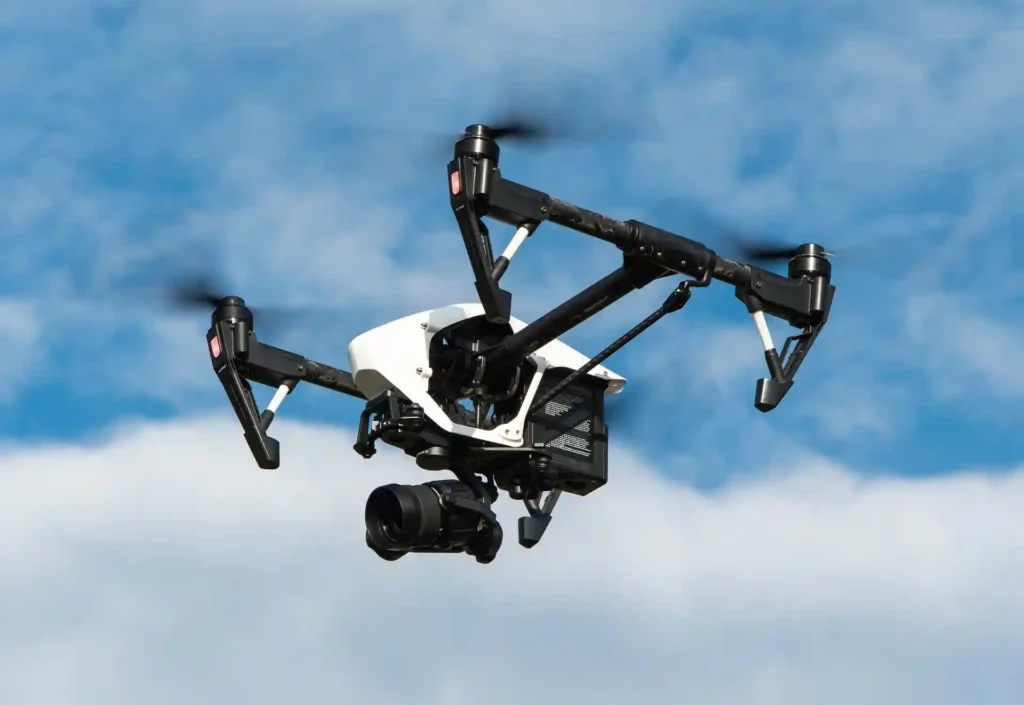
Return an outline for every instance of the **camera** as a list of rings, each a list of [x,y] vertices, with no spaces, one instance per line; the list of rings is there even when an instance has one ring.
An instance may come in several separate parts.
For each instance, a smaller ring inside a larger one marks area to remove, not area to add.
[[[474,556],[479,563],[491,563],[501,545],[502,530],[489,506],[489,502],[481,501],[467,484],[456,480],[445,480],[416,485],[389,484],[376,488],[368,497],[365,508],[366,544],[383,560],[394,561],[411,552],[428,553],[464,553]]]

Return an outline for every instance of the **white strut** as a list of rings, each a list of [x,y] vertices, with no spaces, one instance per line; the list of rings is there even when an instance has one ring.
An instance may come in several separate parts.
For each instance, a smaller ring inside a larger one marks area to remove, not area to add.
[[[290,394],[291,390],[290,386],[286,384],[282,384],[276,391],[274,396],[268,405],[266,410],[275,415],[286,397]]]
[[[510,242],[500,257],[510,262],[517,251],[529,236],[533,233],[537,226],[535,223],[521,226],[517,229]]]
[[[286,383],[279,386],[266,409],[260,416],[260,422],[265,433],[274,419],[277,412],[284,400],[291,392],[295,384]]]
[[[774,350],[775,348],[765,317],[763,311],[754,311],[752,316],[764,349],[766,353]]]

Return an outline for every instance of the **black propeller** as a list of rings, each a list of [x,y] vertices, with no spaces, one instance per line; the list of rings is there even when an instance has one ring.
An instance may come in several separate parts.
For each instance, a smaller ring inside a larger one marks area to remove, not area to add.
[[[172,310],[188,314],[199,313],[211,314],[223,298],[237,294],[217,278],[208,272],[194,273],[172,278],[170,282],[157,287],[156,299]],[[262,331],[270,329],[278,330],[294,326],[309,325],[311,318],[321,316],[336,316],[341,313],[339,309],[303,307],[276,307],[252,306],[247,299],[246,304],[253,314],[255,329]]]
[[[533,78],[525,82],[521,75],[509,72],[495,81],[494,95],[498,97],[497,104],[465,116],[474,124],[481,124],[491,129],[496,140],[521,146],[549,146],[557,142],[582,144],[606,141],[619,144],[641,138],[656,138],[648,123],[642,127],[636,113],[623,110],[622,89],[597,76],[585,77],[570,73],[562,78],[552,78],[550,83],[539,83]],[[453,145],[462,135],[458,134],[445,138],[444,145],[449,154]]]
[[[500,144],[513,144],[526,147],[537,147],[548,146],[554,143],[585,143],[597,141],[604,137],[618,140],[625,136],[620,133],[616,134],[607,126],[560,120],[550,114],[545,116],[539,112],[531,117],[514,112],[490,119],[481,120],[477,123],[489,128],[494,139]],[[443,149],[449,159],[455,142],[462,138],[464,133],[447,135],[437,145],[438,152]]]
[[[773,243],[765,241],[742,241],[734,240],[732,247],[738,251],[740,260],[753,264],[766,263],[787,262],[800,254],[800,247],[788,244]],[[833,252],[826,252],[825,256],[834,256]]]
[[[799,248],[803,243],[788,242],[764,233],[755,233],[741,229],[721,218],[713,216],[705,210],[690,206],[688,224],[678,233],[702,241],[716,250],[720,249],[725,256],[750,264],[766,264],[785,263],[799,254]],[[829,248],[826,255],[835,254]]]
[[[866,261],[876,264],[892,259],[897,246],[912,244],[916,249],[920,246],[913,242],[926,234],[919,231],[906,231],[880,235],[846,246],[836,248],[813,237],[798,241],[742,228],[685,199],[674,198],[665,203],[659,204],[655,212],[669,214],[660,224],[669,230],[704,243],[724,256],[743,262],[756,265],[784,264],[797,255],[801,245],[813,242],[825,248],[825,256],[840,259],[844,262]]]
[[[512,140],[523,143],[541,143],[558,135],[558,129],[537,119],[531,120],[525,117],[508,116],[504,119],[488,124],[496,140]]]
[[[595,75],[581,76],[570,70],[561,76],[549,73],[547,79],[540,82],[534,74],[525,80],[521,71],[511,72],[489,80],[481,90],[482,99],[457,116],[430,116],[430,121],[437,124],[436,118],[441,117],[449,124],[456,118],[462,125],[479,124],[490,128],[499,142],[526,148],[540,147],[587,146],[603,142],[615,145],[660,139],[658,130],[636,113],[635,107],[621,87]],[[316,127],[347,138],[358,136],[361,144],[369,136],[379,138],[382,143],[401,152],[404,159],[423,160],[422,167],[436,170],[438,162],[445,164],[451,159],[453,147],[464,133],[416,125],[408,120],[407,111],[395,116],[397,121],[388,120],[391,124],[361,125],[348,122],[344,116],[332,117],[330,123]]]
[[[210,278],[205,276],[187,277],[169,288],[163,297],[172,307],[183,310],[214,309],[227,294],[219,294],[215,292],[219,289]]]

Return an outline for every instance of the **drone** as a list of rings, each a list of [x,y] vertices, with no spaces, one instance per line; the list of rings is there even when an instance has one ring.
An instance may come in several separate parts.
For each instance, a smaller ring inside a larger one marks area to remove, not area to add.
[[[605,397],[621,393],[627,380],[601,364],[664,316],[684,309],[695,290],[717,281],[730,285],[753,319],[763,347],[769,376],[757,380],[753,404],[761,413],[775,409],[793,385],[794,376],[827,321],[835,291],[828,254],[821,245],[809,244],[760,254],[788,260],[787,276],[721,256],[704,244],[635,220],[620,221],[582,208],[503,177],[499,167],[499,142],[522,128],[474,124],[457,139],[447,169],[449,199],[473,272],[479,302],[451,305],[406,316],[362,333],[348,345],[349,372],[258,341],[253,311],[237,296],[215,298],[207,340],[211,364],[241,425],[247,445],[260,469],[280,467],[280,443],[267,434],[284,400],[302,381],[364,401],[353,450],[365,460],[374,457],[379,441],[405,452],[422,470],[450,472],[454,477],[415,485],[386,484],[371,492],[365,505],[365,544],[382,559],[393,562],[409,553],[464,553],[484,565],[496,559],[504,533],[492,508],[502,491],[526,506],[517,528],[520,546],[531,549],[542,539],[562,493],[585,496],[607,484],[609,429],[605,422]],[[527,325],[511,315],[512,294],[499,286],[517,251],[546,222],[613,244],[622,252],[622,264],[612,272]],[[679,284],[656,311],[591,359],[558,339],[611,304],[661,278],[681,276]],[[485,218],[516,228],[508,247],[495,259]],[[799,331],[777,351],[765,318],[777,317]],[[277,389],[265,410],[259,411],[251,384]]]

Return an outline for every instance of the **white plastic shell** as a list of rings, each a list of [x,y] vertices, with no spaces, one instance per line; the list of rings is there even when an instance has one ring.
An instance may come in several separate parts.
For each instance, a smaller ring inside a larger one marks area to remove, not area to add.
[[[394,386],[423,409],[427,417],[446,432],[506,447],[522,446],[526,415],[539,386],[544,370],[550,367],[580,368],[589,361],[588,357],[558,340],[550,342],[529,357],[537,366],[537,371],[530,383],[524,404],[516,419],[492,430],[482,430],[454,423],[428,393],[428,383],[431,373],[429,366],[429,346],[432,338],[440,330],[463,320],[484,315],[481,304],[458,304],[406,316],[367,331],[352,340],[348,349],[350,367],[356,386],[370,400]],[[588,374],[609,382],[607,395],[622,392],[626,379],[599,364]],[[509,326],[516,332],[527,326],[524,322],[511,317]]]

